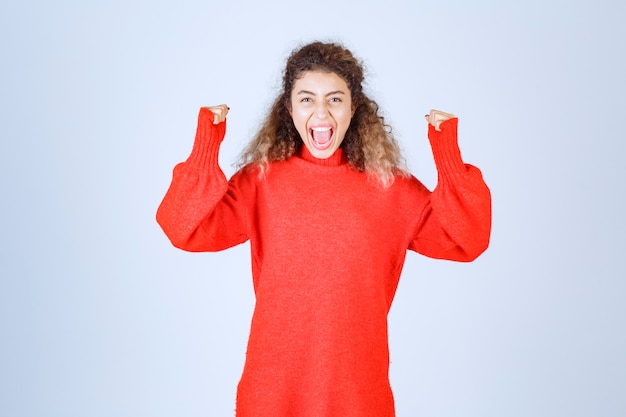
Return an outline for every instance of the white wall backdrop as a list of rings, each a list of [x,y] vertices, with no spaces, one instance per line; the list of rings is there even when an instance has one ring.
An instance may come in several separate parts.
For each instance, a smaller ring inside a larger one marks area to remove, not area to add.
[[[168,186],[173,166],[190,153],[199,106],[227,102],[232,110],[220,160],[227,174],[276,93],[285,57],[298,44],[316,39],[341,41],[366,62],[370,91],[395,129],[413,172],[431,188],[437,181],[422,116],[432,107],[452,112],[460,117],[460,140],[465,160],[480,166],[493,193],[493,236],[490,249],[472,265],[433,261],[410,252],[390,318],[391,376],[399,416],[616,417],[626,415],[626,316],[624,123],[626,7],[622,1],[373,1],[258,2],[216,1],[161,2],[132,0],[103,2],[8,0],[0,4],[0,202],[0,415],[15,417],[229,416],[233,414],[235,389],[241,372],[253,302],[247,244],[218,254],[188,254],[173,248],[154,221],[155,211]]]

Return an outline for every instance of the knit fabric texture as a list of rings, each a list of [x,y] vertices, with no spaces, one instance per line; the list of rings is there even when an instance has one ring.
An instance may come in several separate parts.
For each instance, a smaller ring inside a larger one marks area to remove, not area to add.
[[[256,299],[243,373],[237,389],[236,416],[241,417],[391,417],[395,415],[393,397],[389,381],[389,359],[387,319],[408,249],[433,258],[468,262],[480,255],[488,246],[491,226],[491,194],[477,168],[463,162],[457,143],[457,118],[443,122],[439,132],[429,125],[428,135],[438,173],[438,184],[432,192],[414,177],[396,177],[392,186],[384,189],[365,174],[350,167],[340,149],[328,159],[316,159],[305,149],[285,161],[271,163],[262,176],[257,168],[241,169],[228,181],[218,165],[218,151],[226,130],[226,121],[215,126],[212,112],[204,108],[200,110],[194,147],[188,159],[174,168],[173,180],[157,212],[157,220],[174,246],[189,251],[219,251],[250,240],[253,285]]]

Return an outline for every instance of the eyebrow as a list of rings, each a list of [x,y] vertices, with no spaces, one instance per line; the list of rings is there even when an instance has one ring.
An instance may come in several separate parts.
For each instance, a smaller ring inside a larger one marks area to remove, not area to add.
[[[347,94],[345,92],[340,90],[335,90],[337,91],[332,91],[325,94],[326,97],[337,94],[341,94],[343,95]],[[310,91],[306,90],[300,90],[297,94],[297,95],[306,94],[312,95],[316,95],[316,94]]]

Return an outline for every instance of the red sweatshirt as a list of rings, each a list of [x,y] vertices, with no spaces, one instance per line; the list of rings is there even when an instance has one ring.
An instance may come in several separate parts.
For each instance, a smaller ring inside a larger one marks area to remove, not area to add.
[[[225,134],[225,122],[214,126],[212,112],[201,109],[193,151],[187,161],[175,167],[171,185],[157,212],[157,220],[174,246],[189,251],[218,251],[250,240],[253,282],[256,299],[244,370],[237,391],[237,417],[391,417],[395,415],[393,398],[388,377],[389,363],[387,318],[408,248],[430,257],[471,262],[488,247],[491,218],[490,193],[478,168],[463,163],[457,143],[457,118],[443,122],[440,133],[429,125],[429,136],[438,173],[438,186],[431,192],[416,179],[397,177],[391,187],[383,189],[348,165],[340,148],[330,159],[317,160],[306,149],[285,161],[272,163],[262,178],[256,168],[239,170],[228,182],[218,165],[219,146]]]

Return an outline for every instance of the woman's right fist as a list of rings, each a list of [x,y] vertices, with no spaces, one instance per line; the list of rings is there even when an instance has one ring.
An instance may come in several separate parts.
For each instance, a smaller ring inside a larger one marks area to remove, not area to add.
[[[223,105],[204,107],[213,113],[214,115],[214,119],[213,123],[218,124],[224,121],[225,120],[227,115],[230,108],[225,104],[221,104]]]

